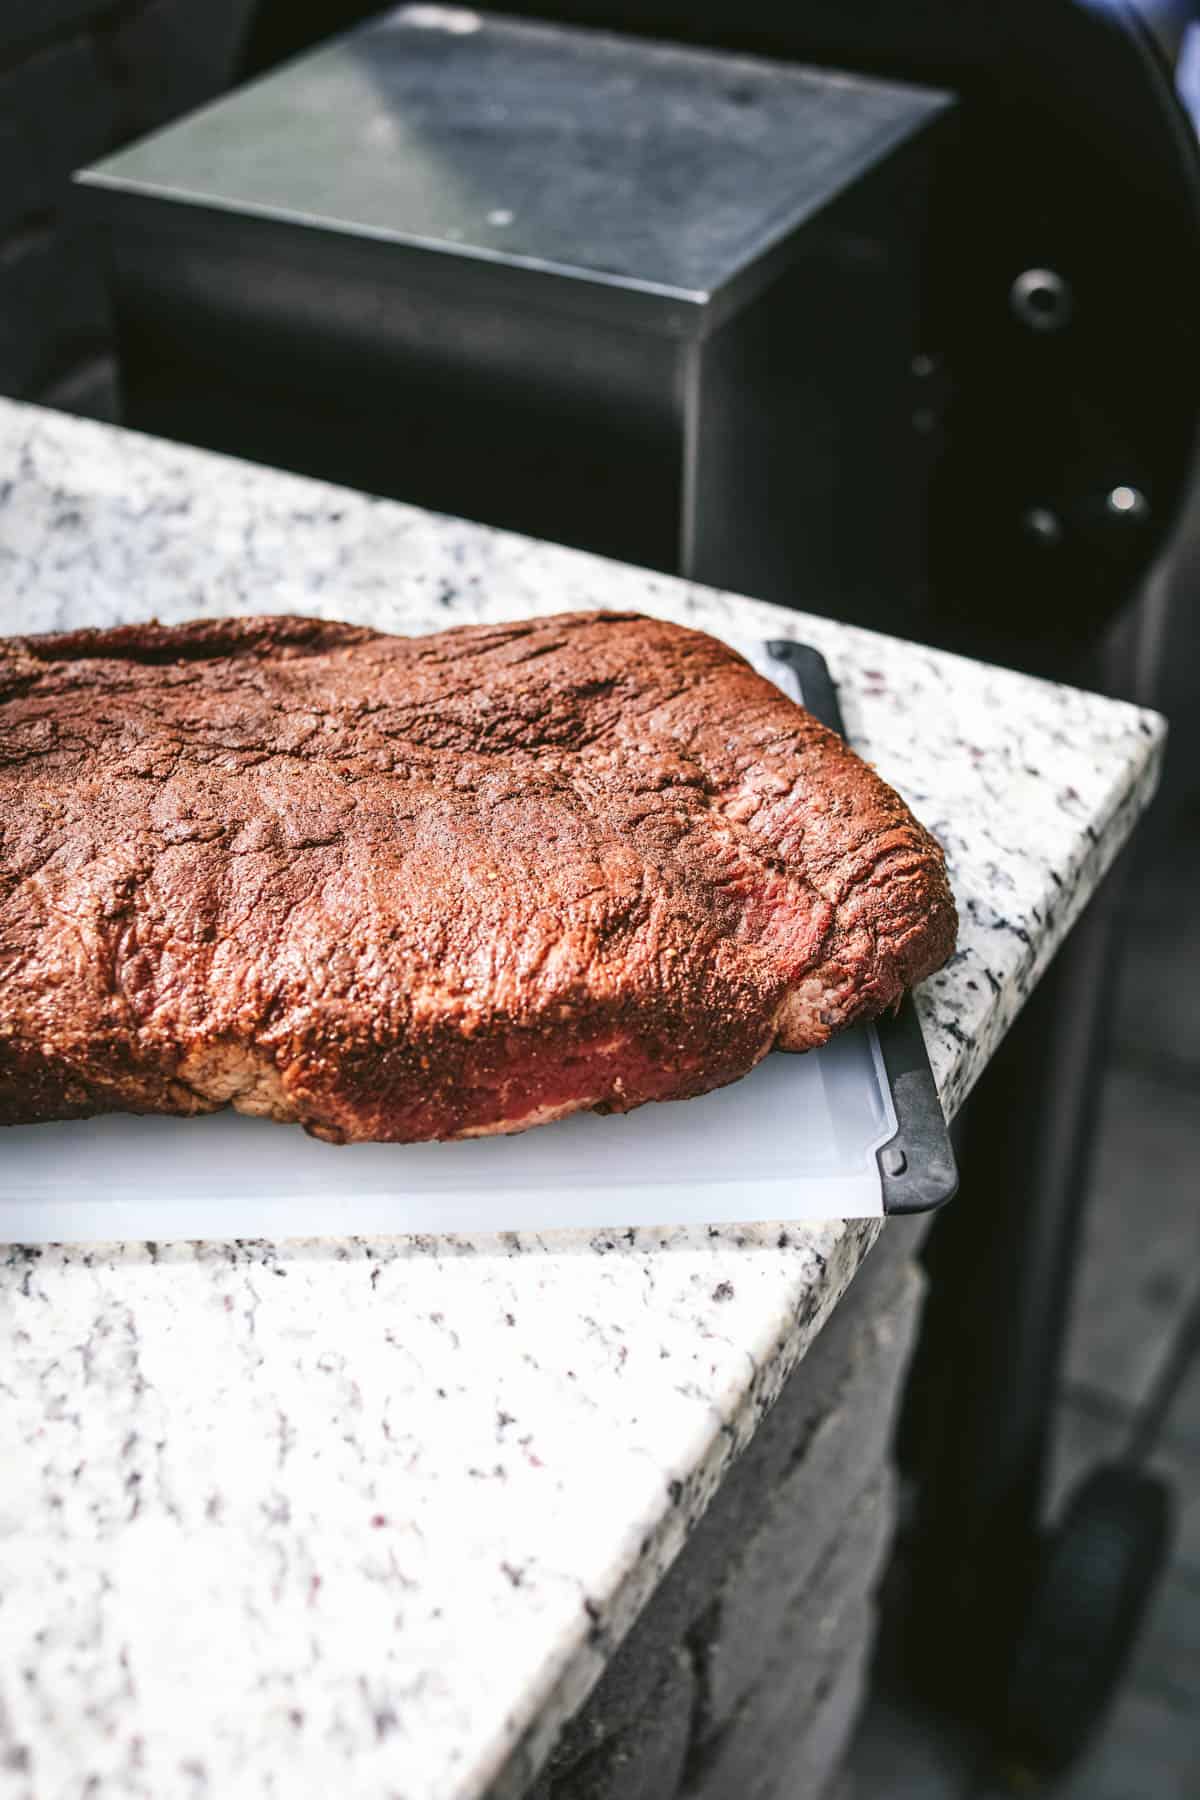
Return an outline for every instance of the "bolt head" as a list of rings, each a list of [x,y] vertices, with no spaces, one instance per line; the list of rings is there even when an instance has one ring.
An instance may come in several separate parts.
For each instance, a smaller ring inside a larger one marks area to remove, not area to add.
[[[1149,504],[1143,492],[1132,485],[1120,484],[1111,489],[1106,498],[1106,509],[1110,517],[1137,522],[1144,521],[1149,515]]]
[[[1031,268],[1021,272],[1013,282],[1009,296],[1011,309],[1018,320],[1030,330],[1040,333],[1048,333],[1060,330],[1070,321],[1074,304],[1072,291],[1068,282],[1055,271],[1043,268]]]

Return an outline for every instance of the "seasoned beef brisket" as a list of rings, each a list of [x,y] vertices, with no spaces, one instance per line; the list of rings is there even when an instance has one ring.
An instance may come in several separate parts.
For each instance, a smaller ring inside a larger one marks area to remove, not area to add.
[[[295,1121],[328,1140],[419,1140],[519,1130],[587,1106],[615,1110],[702,1093],[744,1075],[772,1046],[800,1051],[889,1006],[951,953],[957,921],[940,850],[894,792],[837,738],[712,637],[637,615],[597,612],[463,628],[412,640],[305,618],[266,617],[0,641],[0,1124],[121,1111],[199,1113],[223,1107]]]

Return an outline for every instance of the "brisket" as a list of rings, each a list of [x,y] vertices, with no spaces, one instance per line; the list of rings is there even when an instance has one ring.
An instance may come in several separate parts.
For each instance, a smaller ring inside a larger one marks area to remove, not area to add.
[[[462,628],[412,640],[306,618],[264,617],[0,641],[0,1124],[59,1119],[112,1111],[203,1113],[223,1106],[300,1123],[323,1139],[419,1140],[519,1130],[588,1106],[614,1111],[699,1094],[744,1075],[771,1047],[801,1051],[890,1006],[951,954],[957,922],[940,849],[896,794],[836,737],[711,636],[636,615],[600,612]]]

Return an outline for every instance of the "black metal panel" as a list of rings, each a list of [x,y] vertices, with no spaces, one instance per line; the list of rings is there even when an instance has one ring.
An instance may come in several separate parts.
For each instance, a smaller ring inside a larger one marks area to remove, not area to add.
[[[822,214],[804,235],[797,260],[768,291],[705,342],[684,482],[690,499],[681,571],[705,583],[819,613],[923,637],[928,627],[928,491],[936,445],[930,433],[914,429],[913,414],[926,400],[912,366],[921,346],[925,304],[923,271],[932,165],[953,133],[950,119],[888,159]]]
[[[668,338],[565,315],[547,304],[546,284],[529,275],[531,304],[496,303],[491,269],[419,259],[410,269],[403,250],[353,236],[323,238],[292,225],[140,197],[124,196],[110,230],[99,221],[114,290],[125,421],[132,426],[442,510],[548,536],[663,569],[675,568],[681,483],[682,347]]]

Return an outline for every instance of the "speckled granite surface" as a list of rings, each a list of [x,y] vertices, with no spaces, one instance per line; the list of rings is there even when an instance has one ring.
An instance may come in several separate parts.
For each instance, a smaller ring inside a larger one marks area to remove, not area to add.
[[[0,1767],[14,1795],[37,1797],[386,1795],[421,1800],[516,1794],[674,1554],[728,1464],[852,1277],[877,1228],[866,1223],[606,1238],[395,1239],[0,1252],[0,1630]],[[305,610],[409,631],[578,606],[631,606],[719,632],[800,637],[830,660],[851,736],[945,843],[964,919],[959,955],[918,997],[933,1066],[948,1110],[958,1105],[1150,795],[1162,738],[1156,719],[1125,707],[832,624],[64,417],[0,402],[0,631],[239,611]]]

